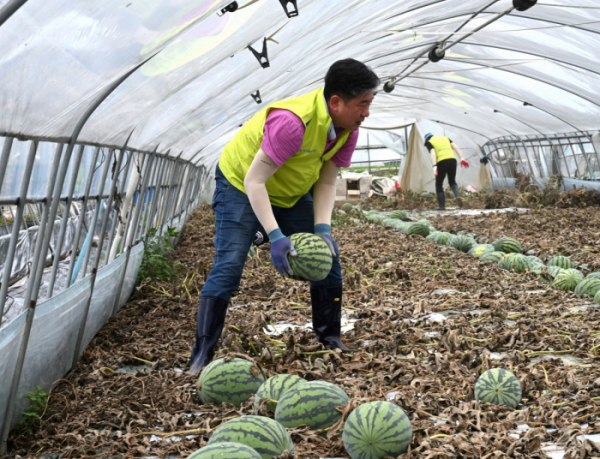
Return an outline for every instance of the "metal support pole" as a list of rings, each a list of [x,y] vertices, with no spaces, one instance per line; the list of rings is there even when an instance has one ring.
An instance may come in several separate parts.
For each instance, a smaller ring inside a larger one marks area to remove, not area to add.
[[[113,317],[118,311],[118,306],[120,302],[120,298],[124,282],[127,272],[128,263],[130,258],[131,250],[131,242],[132,238],[126,233],[125,245],[126,249],[126,255],[123,273],[115,299],[115,302],[113,306]],[[129,217],[130,222],[129,225],[133,225],[133,228],[135,228],[139,220],[142,206],[138,205],[135,210],[135,215],[132,222],[131,217],[134,212],[130,212]],[[149,174],[145,174],[142,180],[140,192],[140,195],[145,194],[149,180]],[[157,145],[155,151],[149,159],[149,163],[148,166],[151,167],[154,160],[156,150],[158,147]]]
[[[159,207],[159,212],[156,223],[157,229],[157,234],[162,236],[162,229],[164,225],[164,221],[163,220],[167,210],[167,204],[169,199],[170,193],[171,185],[173,178],[175,166],[175,161],[170,159],[169,164],[169,171],[164,191],[161,199],[161,203]]]
[[[152,196],[150,209],[147,222],[146,227],[143,234],[147,234],[148,230],[152,228],[156,229],[155,222],[157,215],[157,210],[158,202],[162,197],[162,182],[164,179],[165,172],[167,168],[166,165],[168,161],[168,156],[159,159],[158,166],[158,175],[154,185],[154,191]]]
[[[71,280],[79,247],[79,242],[81,231],[87,212],[87,206],[92,183],[100,148],[101,147],[96,147],[93,156],[87,178],[85,191],[84,192],[84,196],[73,242],[71,252],[71,258],[67,278],[67,287],[71,285]]]
[[[127,163],[122,172],[122,180],[118,181],[115,186],[119,188],[118,192],[119,202],[119,210],[117,213],[115,205],[115,217],[112,223],[111,228],[109,242],[107,246],[107,251],[106,264],[108,263],[110,251],[114,243],[115,236],[117,227],[120,223],[120,217],[122,202],[123,204],[122,198],[125,193],[125,186],[127,183],[127,179],[130,174],[130,166],[133,166],[133,159],[134,153],[130,150],[128,157]],[[120,172],[118,175],[121,176]]]
[[[38,143],[37,141],[31,141],[31,144],[21,184],[18,207],[16,216],[14,217],[11,238],[6,258],[0,291],[0,325],[1,325],[8,288],[12,271],[12,267],[17,244],[19,239],[20,227],[24,212],[29,185]]]
[[[167,224],[173,219],[174,213],[174,204],[176,200],[176,196],[178,188],[178,182],[180,174],[181,168],[181,163],[178,156],[175,161],[174,166],[174,172],[172,178],[167,205],[165,209],[165,220]]]
[[[136,193],[138,194],[138,205],[140,197],[139,193],[142,181],[145,176],[149,162],[147,154],[137,153],[136,155],[136,159],[133,164],[130,174],[130,181],[133,174],[133,169],[134,167],[138,168],[138,176],[137,181],[129,207],[127,210],[127,218],[121,234],[120,232],[121,240],[120,238],[121,254],[125,251],[127,246],[126,241],[129,230],[130,231],[132,219],[131,217],[137,207],[134,201]],[[129,182],[126,194],[128,194],[132,184]]]
[[[182,207],[184,206],[185,198],[188,191],[188,187],[190,179],[190,170],[191,166],[187,163],[184,163],[182,169],[180,189],[179,188],[177,205],[175,211],[175,216],[180,215],[183,211]]]
[[[116,166],[114,170],[106,206],[106,210],[103,215],[98,247],[97,254],[91,274],[90,281],[90,293],[84,307],[84,311],[78,335],[75,352],[73,358],[72,367],[76,366],[81,350],[82,343],[94,289],[103,246],[108,218],[114,198],[116,186],[118,179],[121,165],[129,138],[121,150],[116,161]],[[103,173],[104,179],[106,179],[105,171],[109,168],[105,165]],[[104,187],[104,180],[102,185],[101,197]]]
[[[46,297],[47,299],[53,296],[53,292],[57,273],[60,262],[62,247],[64,241],[67,225],[70,219],[70,212],[75,186],[84,149],[84,145],[79,146],[71,176],[69,187],[67,191],[67,197],[65,205],[65,212],[63,213],[59,235],[54,250],[54,259]],[[59,197],[61,190],[58,190]]]
[[[154,199],[156,191],[156,182],[159,169],[159,164],[162,159],[155,155],[150,172],[149,182],[146,193],[143,198],[142,204],[143,208],[143,214],[141,218],[141,222],[136,229],[136,233],[134,237],[134,241],[133,245],[143,237],[145,227],[147,226],[151,204]],[[148,199],[146,201],[146,194],[148,195]]]
[[[185,176],[185,172],[187,165],[182,161],[180,161],[179,172],[177,178],[177,182],[175,188],[172,204],[171,220],[175,218],[178,214],[179,205],[180,203],[180,199],[182,196],[181,192],[184,185],[183,182]]]
[[[102,209],[101,208],[103,200],[104,191],[109,168],[110,168],[111,160],[115,150],[111,150],[105,159],[100,185],[98,196],[96,200],[96,207],[93,218],[91,223],[94,227],[94,231],[95,233],[95,228],[98,217]],[[90,256],[92,251],[90,247],[86,253],[84,258],[83,265],[83,274],[82,278],[86,276]],[[100,256],[100,251],[97,251],[97,258],[101,257]],[[109,212],[109,208],[106,206],[106,212]]]
[[[6,137],[4,143],[2,151],[0,157],[0,192],[1,192],[5,174],[6,172],[11,150],[13,142],[13,137]]]

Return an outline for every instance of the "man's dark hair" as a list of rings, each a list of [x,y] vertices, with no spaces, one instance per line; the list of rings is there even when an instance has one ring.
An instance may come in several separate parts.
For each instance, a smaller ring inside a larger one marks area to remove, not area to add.
[[[346,103],[370,90],[374,90],[379,85],[380,81],[376,74],[371,69],[361,62],[354,59],[349,58],[337,61],[330,67],[325,77],[324,97],[328,101],[334,95],[341,97]]]

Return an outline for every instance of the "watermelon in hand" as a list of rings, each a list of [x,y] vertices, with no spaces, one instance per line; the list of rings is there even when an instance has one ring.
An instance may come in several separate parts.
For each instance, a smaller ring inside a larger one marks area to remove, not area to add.
[[[318,236],[308,233],[297,233],[290,236],[290,239],[297,253],[297,256],[288,255],[288,261],[293,273],[292,279],[304,281],[319,281],[324,279],[328,276],[332,266],[333,260],[331,251],[325,242]]]

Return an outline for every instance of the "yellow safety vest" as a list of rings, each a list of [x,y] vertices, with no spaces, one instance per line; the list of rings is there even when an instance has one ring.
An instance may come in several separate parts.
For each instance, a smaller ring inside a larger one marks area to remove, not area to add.
[[[436,162],[438,163],[443,160],[448,159],[456,159],[456,157],[449,138],[442,136],[431,136],[428,140],[433,146],[435,150],[436,154]]]
[[[301,197],[307,193],[319,177],[323,163],[332,158],[347,141],[350,131],[345,129],[339,136],[333,148],[325,154],[328,132],[332,120],[328,113],[322,88],[298,97],[273,103],[252,117],[225,147],[219,161],[219,167],[228,181],[238,189],[245,193],[244,180],[250,166],[261,146],[264,134],[264,126],[269,110],[275,108],[289,110],[298,116],[305,124],[305,132],[300,151],[286,161],[266,183],[266,187],[272,205],[288,208],[292,207]]]

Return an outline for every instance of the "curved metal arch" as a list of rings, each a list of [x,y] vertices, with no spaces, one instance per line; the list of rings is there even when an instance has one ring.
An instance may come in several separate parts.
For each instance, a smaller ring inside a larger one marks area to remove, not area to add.
[[[473,85],[462,82],[456,81],[452,81],[451,83],[466,86],[499,95],[519,102],[519,103],[524,102],[514,97],[491,89],[483,88]],[[577,131],[581,131],[578,127],[564,120],[560,117],[551,112],[534,105],[531,105],[532,107],[537,109],[546,114],[557,119],[563,123],[573,128]],[[437,78],[425,77],[411,75],[407,78],[421,79],[425,80],[438,81],[446,83],[450,83],[447,80]]]
[[[443,61],[448,61],[455,62],[463,64],[466,63],[483,67],[502,71],[520,76],[544,83],[559,89],[576,96],[594,105],[600,106],[600,102],[597,102],[589,98],[563,86],[537,77],[530,76],[530,75],[512,70],[509,70],[505,67],[496,67],[479,63],[476,58],[472,61],[467,61],[446,57]],[[399,62],[412,59],[413,58],[408,57],[395,62]]]
[[[597,71],[590,68],[584,67],[578,64],[560,59],[541,53],[536,53],[516,48],[472,42],[467,41],[463,41],[462,44],[468,44],[474,46],[484,46],[498,49],[502,49],[507,51],[518,52],[523,54],[541,57],[550,61],[559,62],[563,64],[568,65],[596,74],[600,75],[600,71]],[[365,61],[366,62],[371,62],[378,59],[414,49],[424,47],[428,47],[438,42],[435,40],[430,40],[428,41],[422,42],[417,45],[404,47],[400,50],[395,52],[383,54],[381,55]],[[581,29],[587,32],[600,34],[600,32],[593,32],[586,29]],[[382,39],[385,37],[380,37],[368,43]],[[538,19],[543,22],[548,22],[541,19]],[[438,21],[432,21],[431,24],[432,24]],[[521,16],[513,16],[517,18]]]

